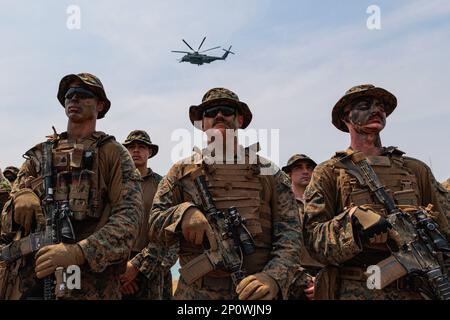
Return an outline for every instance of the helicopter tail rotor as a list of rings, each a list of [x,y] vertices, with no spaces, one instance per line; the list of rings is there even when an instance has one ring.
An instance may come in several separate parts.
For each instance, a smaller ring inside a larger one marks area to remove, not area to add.
[[[222,60],[224,60],[228,57],[229,53],[233,54],[234,55],[235,53],[231,51],[232,46],[230,46],[228,50],[224,49],[221,49],[225,51],[225,53],[222,57]]]
[[[231,54],[235,55],[235,53],[231,51],[232,46],[230,46],[228,50],[226,49],[221,49],[223,50],[227,53],[231,53]]]

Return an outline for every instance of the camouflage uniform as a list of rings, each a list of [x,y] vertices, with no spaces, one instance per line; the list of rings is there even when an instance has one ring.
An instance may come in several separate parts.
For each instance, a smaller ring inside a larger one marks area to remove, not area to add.
[[[172,278],[170,269],[175,263],[177,259],[177,251],[175,247],[170,251],[149,241],[148,236],[148,221],[154,197],[159,183],[163,177],[148,168],[147,174],[142,177],[142,185],[144,200],[144,213],[143,224],[140,230],[139,235],[131,253],[131,262],[135,268],[139,270],[137,281],[139,289],[135,294],[124,296],[125,299],[164,300],[172,299]],[[154,157],[158,153],[159,147],[151,142],[149,135],[145,131],[139,130],[135,130],[129,134],[123,145],[126,147],[134,142],[139,142],[148,146],[152,151],[150,158]]]
[[[177,246],[172,246],[168,249],[152,242],[149,242],[147,246],[134,256],[131,262],[139,271],[138,280],[139,291],[134,295],[125,297],[128,299],[161,300],[168,300],[172,299],[172,281],[171,268],[176,262],[178,258],[178,250]]]
[[[437,187],[440,192],[439,193],[439,197],[441,204],[443,210],[444,210],[450,225],[450,178],[445,181],[446,182],[440,183],[442,184],[437,183]]]
[[[9,193],[11,192],[11,185],[9,181],[5,178],[1,172],[0,173],[0,210],[2,209],[9,197]],[[1,227],[1,222],[0,225]]]
[[[125,270],[126,262],[142,221],[143,212],[142,191],[140,183],[140,176],[127,150],[112,137],[100,132],[94,132],[91,136],[77,140],[75,144],[67,139],[67,133],[55,135],[51,138],[54,142],[53,153],[53,170],[57,172],[53,177],[55,201],[68,199],[72,215],[71,219],[78,244],[83,252],[85,262],[81,267],[81,290],[69,290],[60,298],[67,299],[121,299],[119,277]],[[44,167],[43,156],[43,144],[39,144],[24,154],[27,159],[21,168],[11,194],[14,202],[15,194],[25,189],[31,191],[42,200],[45,195],[42,176]],[[42,281],[36,278],[34,268],[34,253],[22,256],[15,264],[18,268],[18,277],[13,284],[14,288],[8,298],[13,299],[42,298]],[[77,79],[87,86],[106,102],[106,109],[97,116],[103,118],[110,105],[100,81],[94,76],[89,74],[68,75],[61,80],[57,99],[64,105],[64,95],[68,86],[73,80]],[[2,216],[2,235],[14,235],[19,227],[14,221],[14,207],[13,202],[10,209],[5,211]],[[89,154],[92,160],[89,170],[85,168]]]
[[[193,207],[201,208],[201,201],[193,184],[190,174],[200,168],[204,170],[210,191],[219,210],[225,210],[232,206],[237,207],[255,241],[256,253],[243,257],[243,266],[248,275],[263,272],[273,278],[278,283],[281,298],[287,299],[289,286],[299,265],[299,254],[301,246],[300,224],[297,205],[291,190],[289,179],[285,173],[281,171],[266,175],[261,174],[261,170],[271,165],[266,161],[261,160],[254,164],[249,163],[249,152],[244,153],[242,164],[212,164],[204,159],[206,150],[196,152],[189,158],[175,164],[161,182],[154,200],[150,221],[150,236],[156,242],[166,245],[180,244],[180,263],[182,267],[203,252],[203,248],[186,241],[181,233],[181,221],[186,211]],[[189,286],[181,275],[175,294],[175,299],[236,299],[237,295],[229,273],[223,270],[213,270]],[[237,105],[241,114],[246,114],[243,127],[247,126],[250,122],[248,106],[242,104],[234,93],[226,89],[212,89],[204,96],[202,105],[191,107],[190,116],[192,123],[200,119],[202,106],[223,103]]]
[[[322,265],[313,259],[307,251],[305,246],[303,246],[300,255],[301,262],[301,266],[298,273],[296,277],[290,288],[290,299],[306,299],[304,292],[305,288],[307,288],[312,280],[312,276],[314,276],[318,273],[322,266]],[[301,161],[307,161],[311,163],[314,168],[317,166],[316,162],[306,155],[302,154],[296,154],[289,158],[286,166],[281,169],[288,175],[292,169],[297,164]],[[299,213],[300,220],[303,226],[304,206],[304,200],[296,197]]]
[[[326,292],[325,297],[329,299],[337,298],[342,299],[421,299],[421,295],[410,287],[411,282],[405,277],[381,290],[369,290],[366,285],[366,279],[363,275],[369,265],[374,265],[391,255],[385,244],[375,245],[363,245],[355,234],[350,213],[355,207],[370,208],[382,216],[386,214],[384,207],[376,202],[368,187],[361,185],[357,180],[340,161],[343,157],[352,156],[353,150],[349,149],[338,153],[332,158],[316,167],[310,183],[305,192],[305,206],[304,229],[305,242],[312,256],[327,266],[319,273],[316,294],[321,291],[320,285]],[[448,224],[441,210],[437,196],[438,192],[435,180],[429,168],[418,160],[404,156],[403,152],[394,147],[383,148],[381,155],[367,157],[369,162],[397,205],[406,210],[412,210],[434,204],[432,215],[440,226],[442,232],[447,235],[449,231]],[[393,96],[372,86],[353,87],[345,96],[347,103],[354,91],[360,96],[366,94],[383,98],[387,107],[387,114],[391,114],[397,103],[389,104]],[[338,103],[333,112],[333,124],[344,132],[344,123],[338,123],[337,115],[342,104]]]
[[[16,180],[19,170],[17,167],[11,166],[7,166],[3,172],[3,173],[6,179],[12,184]]]

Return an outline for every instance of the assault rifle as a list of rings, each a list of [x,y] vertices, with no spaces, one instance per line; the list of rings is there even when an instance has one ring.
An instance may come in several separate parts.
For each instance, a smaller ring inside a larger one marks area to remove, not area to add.
[[[185,265],[180,269],[180,273],[185,281],[189,284],[191,284],[211,271],[219,269],[225,270],[231,274],[231,278],[235,286],[247,275],[242,266],[244,255],[249,255],[255,252],[255,245],[252,237],[238,211],[235,207],[228,208],[226,211],[222,211],[217,208],[210,192],[204,174],[199,170],[191,174],[199,195],[202,201],[202,210],[210,225],[213,231],[218,247],[217,252],[207,248],[204,253],[194,259]]]
[[[3,247],[0,253],[0,261],[12,262],[30,253],[35,252],[46,246],[62,242],[67,243],[75,243],[75,234],[70,219],[72,214],[69,208],[69,204],[67,200],[61,201],[55,201],[53,195],[52,149],[54,144],[51,140],[44,143],[42,156],[43,158],[43,179],[45,196],[42,202],[46,221],[45,228],[29,235],[19,240],[14,241]],[[44,279],[44,289],[43,296],[45,300],[51,300],[55,299],[55,278],[53,274]]]
[[[378,264],[381,271],[381,288],[404,276],[409,275],[418,279],[419,289],[432,299],[445,300],[450,300],[450,283],[447,276],[447,271],[444,265],[444,257],[450,253],[450,246],[445,237],[439,232],[437,224],[428,217],[426,210],[420,209],[411,213],[400,210],[386,191],[375,172],[362,153],[356,153],[342,162],[355,169],[361,175],[363,180],[386,210],[387,214],[387,220],[398,237],[395,241],[388,241],[387,245],[393,255]]]

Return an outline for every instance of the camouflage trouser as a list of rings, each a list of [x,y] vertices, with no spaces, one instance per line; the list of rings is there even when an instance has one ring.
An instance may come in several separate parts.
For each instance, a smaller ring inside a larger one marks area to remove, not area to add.
[[[340,284],[339,297],[340,300],[423,300],[422,296],[418,292],[398,289],[393,285],[387,287],[382,290],[376,290],[378,289],[371,290],[367,288],[366,282],[342,279]]]
[[[237,295],[236,293],[230,277],[224,278],[214,278],[205,276],[191,285],[186,284],[186,283],[181,276],[179,280],[177,288],[174,295],[175,300],[237,300]]]
[[[159,272],[151,277],[149,278],[145,277],[142,273],[139,273],[137,278],[138,290],[135,294],[123,296],[123,300],[172,300],[172,276],[169,268],[163,272]]]

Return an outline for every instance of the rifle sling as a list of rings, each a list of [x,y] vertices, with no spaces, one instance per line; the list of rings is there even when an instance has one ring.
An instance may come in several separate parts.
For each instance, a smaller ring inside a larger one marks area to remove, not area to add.
[[[362,153],[358,152],[356,157],[354,157],[355,153],[352,154],[341,159],[340,162],[347,171],[358,180],[359,183],[368,187],[372,193],[376,196],[375,198],[385,207],[388,213],[392,212],[390,207],[389,209],[389,204],[391,204],[395,207],[393,199],[389,196],[384,187],[381,183],[377,175]],[[371,177],[370,178],[366,175],[363,172],[362,166],[365,166],[367,170],[367,174]],[[372,181],[368,180],[372,178]]]
[[[0,253],[0,261],[12,262],[30,253],[38,251],[41,248],[46,245],[45,243],[45,235],[43,231],[41,232],[33,233],[19,240],[14,241],[7,245],[3,247]]]

